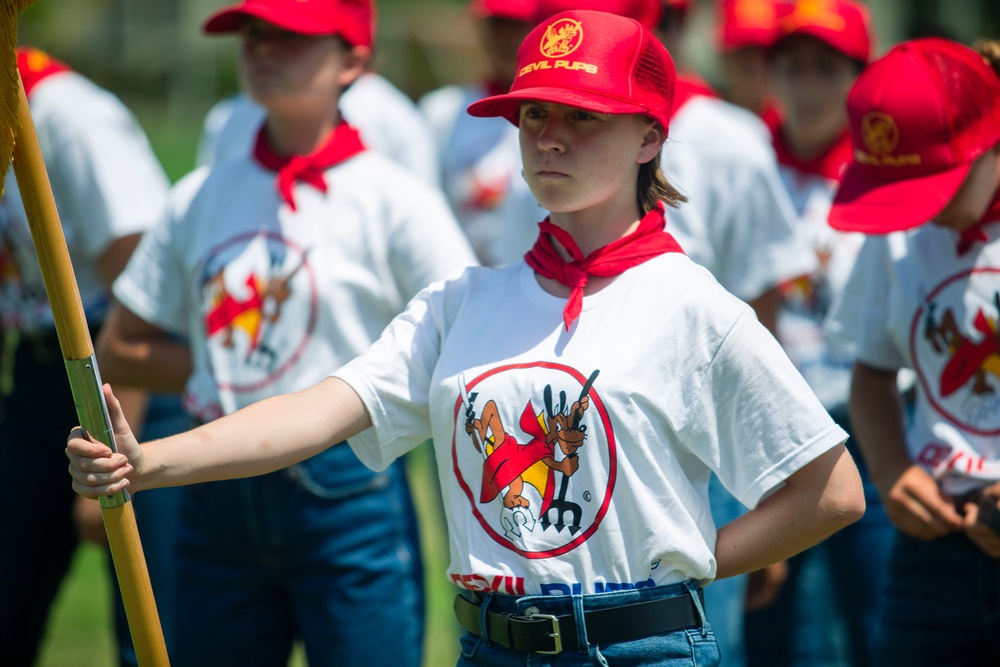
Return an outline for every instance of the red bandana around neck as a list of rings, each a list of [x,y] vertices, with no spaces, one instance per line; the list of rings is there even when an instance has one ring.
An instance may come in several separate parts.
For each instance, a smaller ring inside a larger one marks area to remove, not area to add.
[[[845,127],[836,140],[820,155],[812,159],[803,159],[795,156],[784,139],[782,131],[783,120],[779,113],[771,113],[764,119],[772,133],[772,144],[775,151],[778,163],[795,170],[802,174],[820,176],[836,182],[840,181],[847,166],[853,159],[853,149],[848,129]]]
[[[294,186],[297,181],[305,182],[324,193],[328,190],[323,174],[325,170],[342,162],[365,150],[365,146],[356,130],[342,120],[317,150],[306,156],[283,157],[276,154],[271,147],[266,137],[266,125],[262,126],[258,133],[253,156],[262,166],[277,173],[276,186],[281,197],[295,212],[296,206],[293,195]]]
[[[643,218],[635,231],[591,253],[586,258],[569,233],[546,220],[539,223],[540,234],[534,245],[525,256],[526,263],[541,276],[555,280],[572,289],[569,298],[562,314],[567,332],[582,311],[583,291],[590,276],[608,277],[618,275],[631,268],[667,252],[683,252],[681,246],[665,229],[665,205],[661,202]],[[570,254],[573,260],[565,261],[553,245],[551,238],[555,238]]]
[[[987,243],[990,239],[983,229],[984,226],[993,222],[1000,221],[1000,192],[998,192],[993,201],[990,207],[979,222],[973,226],[960,232],[959,233],[956,248],[957,253],[959,256],[963,255],[971,249],[975,243],[979,242],[983,243]]]

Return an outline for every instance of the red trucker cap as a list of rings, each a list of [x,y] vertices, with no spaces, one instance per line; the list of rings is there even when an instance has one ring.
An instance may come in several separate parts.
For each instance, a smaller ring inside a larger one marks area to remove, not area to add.
[[[652,30],[657,26],[663,13],[664,5],[663,0],[538,0],[538,6],[537,21],[541,22],[561,12],[573,10],[586,10],[604,12],[632,19],[639,22],[646,30]]]
[[[717,6],[718,20],[718,44],[721,52],[729,52],[746,47],[771,47],[778,38],[778,28],[777,24],[778,4],[775,0],[720,0]]]
[[[517,126],[520,103],[527,101],[546,101],[605,114],[639,114],[654,118],[667,131],[676,76],[674,64],[665,47],[636,20],[604,12],[580,10],[560,13],[537,25],[522,42],[517,59],[517,73],[509,93],[485,98],[469,106],[468,114],[480,117],[503,116]]]
[[[375,9],[371,0],[244,0],[239,3],[221,9],[210,16],[203,25],[204,32],[212,34],[236,32],[248,17],[257,18],[292,32],[309,35],[337,35],[353,46],[373,46],[374,36]]]
[[[879,234],[913,228],[934,218],[956,194],[975,160],[1000,141],[1000,78],[978,53],[960,44],[940,38],[925,38],[902,43],[864,69],[849,93],[847,106],[854,157],[846,170],[828,217],[833,229]]]
[[[808,35],[821,41],[850,58],[866,64],[870,59],[872,52],[872,35],[870,13],[865,5],[849,0],[799,0],[793,3],[780,5],[777,20],[777,41],[795,35]]]

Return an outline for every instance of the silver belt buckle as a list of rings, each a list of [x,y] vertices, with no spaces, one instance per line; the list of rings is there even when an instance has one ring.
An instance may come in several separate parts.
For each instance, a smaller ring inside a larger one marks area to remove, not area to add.
[[[552,631],[549,635],[554,641],[554,650],[550,651],[536,651],[536,653],[553,655],[561,653],[563,649],[561,635],[560,637],[558,619],[555,615],[536,613],[527,617],[530,619],[548,619],[552,625]]]

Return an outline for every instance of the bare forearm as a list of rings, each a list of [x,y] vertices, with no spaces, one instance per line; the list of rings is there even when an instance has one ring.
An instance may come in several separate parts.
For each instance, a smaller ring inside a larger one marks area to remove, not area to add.
[[[330,378],[304,391],[263,400],[235,413],[183,434],[143,445],[143,466],[140,479],[135,480],[134,489],[176,486],[207,481],[255,476],[283,468],[308,458],[370,426],[371,422],[365,407],[351,387],[338,379]]]
[[[121,312],[113,308],[95,345],[97,359],[103,380],[115,385],[122,385],[144,389],[150,391],[176,394],[183,390],[191,370],[191,355],[188,345],[169,338],[166,334],[156,337],[139,337],[122,335],[118,322]]]
[[[846,449],[841,445],[822,455],[789,478],[785,485],[751,511],[719,529],[716,547],[717,577],[724,578],[760,569],[799,553],[860,518],[864,511],[864,497],[856,467]]]
[[[895,481],[910,465],[905,442],[905,416],[903,403],[896,382],[896,372],[877,369],[857,362],[854,368],[849,406],[854,433],[873,482],[883,491]]]

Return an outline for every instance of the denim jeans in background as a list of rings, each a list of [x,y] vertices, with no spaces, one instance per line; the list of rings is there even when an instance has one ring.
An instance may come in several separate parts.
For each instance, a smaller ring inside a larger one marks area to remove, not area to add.
[[[876,635],[875,664],[879,667],[988,667],[1000,665],[1000,560],[987,556],[962,533],[936,540],[924,541],[898,534],[890,558],[885,604],[879,620],[879,630]]]
[[[872,661],[872,648],[886,579],[887,565],[895,531],[888,518],[854,441],[851,437],[846,445],[857,465],[864,489],[867,510],[862,518],[814,547],[788,560],[789,576],[773,605],[746,615],[746,634],[747,664],[752,667],[880,667],[879,663]],[[830,411],[831,416],[850,435],[852,431],[846,406]]]
[[[697,594],[697,585],[694,581],[666,586],[618,591],[600,594],[567,596],[528,596],[524,597],[490,594],[478,596],[484,607],[491,611],[524,615],[529,607],[536,607],[539,613],[557,615],[575,614],[580,636],[576,638],[563,638],[563,652],[553,655],[516,651],[467,632],[460,638],[461,652],[456,667],[581,667],[600,666],[623,667],[709,667],[719,665],[719,652],[711,627],[705,619]],[[690,592],[702,614],[703,626],[630,640],[597,645],[588,643],[582,614],[585,610],[600,609],[678,596]]]
[[[416,521],[401,461],[381,474],[366,469],[343,443],[288,469],[254,478],[194,485],[185,489],[178,556],[177,633],[172,667],[285,667],[294,641],[303,640],[310,667],[417,667],[421,664],[424,603]]]
[[[742,667],[746,664],[744,640],[744,620],[748,575],[740,575],[714,581],[704,589],[705,608],[708,620],[714,632],[722,659],[722,664],[726,667]],[[713,474],[710,479],[709,488],[709,497],[712,516],[716,526],[720,527],[742,515],[747,509],[727,491]]]
[[[183,486],[143,491],[132,497],[133,508],[161,627],[168,653],[172,651],[176,608],[174,600],[177,585],[176,564],[176,551],[181,501],[183,494]],[[150,400],[140,441],[164,438],[191,429],[191,420],[182,409],[179,396],[153,395]],[[115,610],[115,628],[120,666],[125,667],[139,667],[131,637],[121,595],[113,569],[113,564],[109,556]]]

